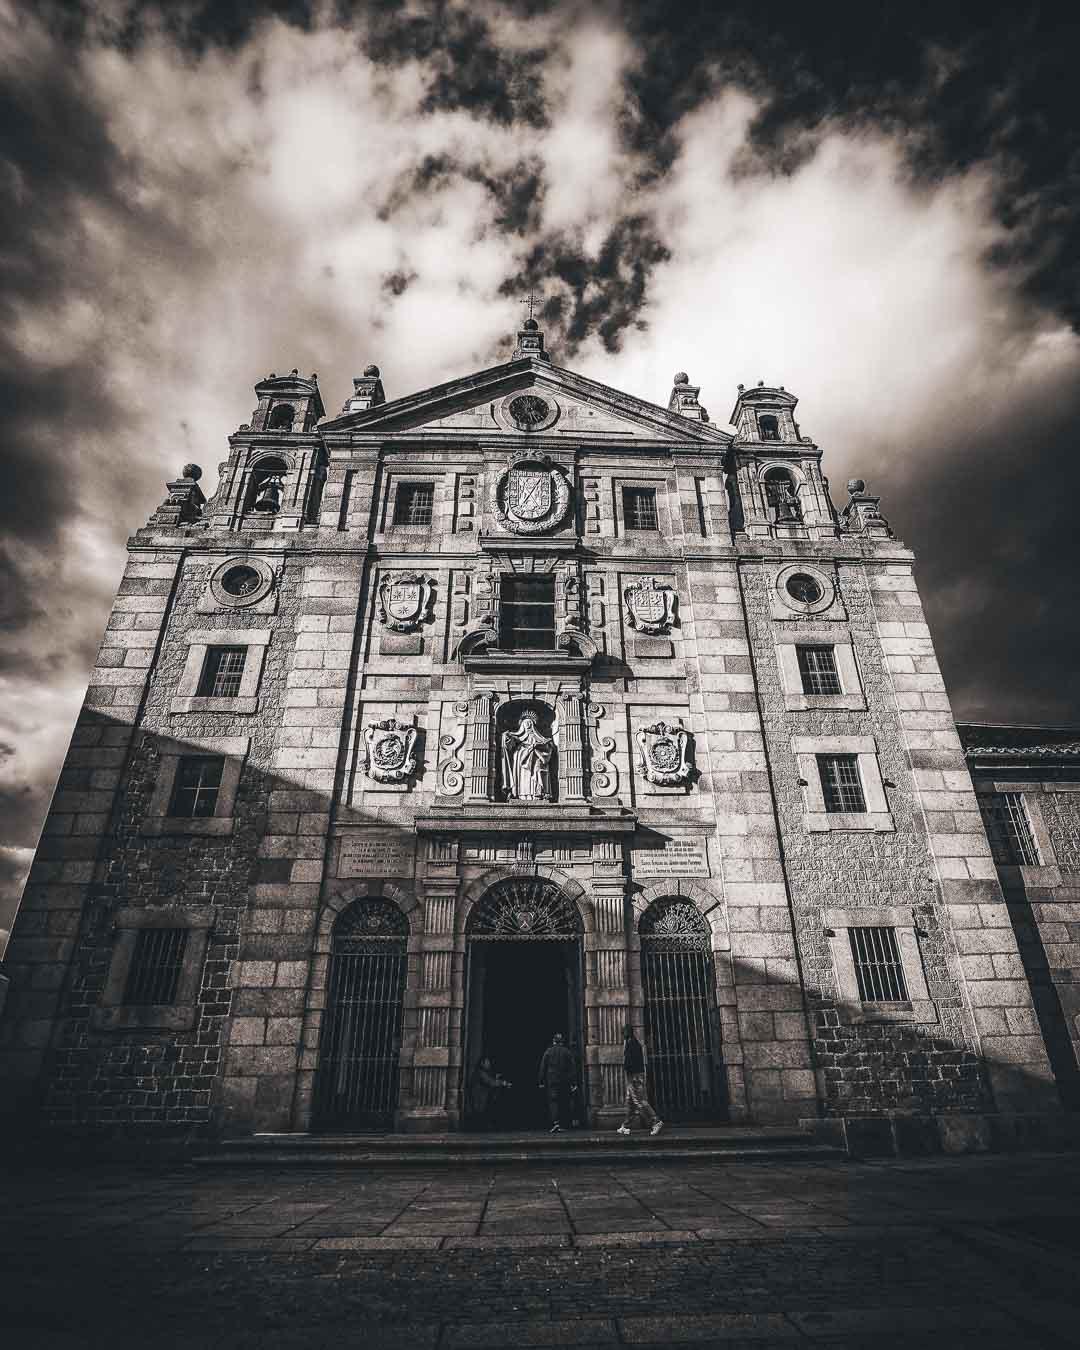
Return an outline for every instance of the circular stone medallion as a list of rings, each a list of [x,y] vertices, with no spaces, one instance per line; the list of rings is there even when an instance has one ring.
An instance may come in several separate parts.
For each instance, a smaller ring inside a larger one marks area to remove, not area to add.
[[[210,591],[213,599],[218,605],[228,608],[242,608],[262,600],[272,589],[274,582],[274,571],[262,558],[240,557],[226,560],[215,568],[210,578]]]

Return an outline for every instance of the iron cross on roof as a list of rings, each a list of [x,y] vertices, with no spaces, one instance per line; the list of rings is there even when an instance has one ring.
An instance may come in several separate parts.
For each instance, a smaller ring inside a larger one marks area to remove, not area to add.
[[[524,305],[528,305],[529,309],[529,319],[534,318],[534,309],[541,302],[542,298],[531,292],[525,297],[518,302]]]

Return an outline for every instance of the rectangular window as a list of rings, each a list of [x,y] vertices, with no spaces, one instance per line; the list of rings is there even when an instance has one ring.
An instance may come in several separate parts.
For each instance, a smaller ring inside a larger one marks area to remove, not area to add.
[[[654,531],[658,530],[658,523],[655,488],[625,487],[623,491],[623,515],[625,528],[629,530]]]
[[[138,1006],[171,1004],[175,1002],[188,936],[188,928],[149,928],[138,930],[122,1000],[124,1004]]]
[[[895,929],[891,927],[853,927],[848,930],[861,1002],[907,1002],[908,996],[901,957]]]
[[[419,483],[400,483],[397,488],[393,520],[394,526],[429,526],[432,521],[434,494],[434,484],[429,482]]]
[[[554,650],[556,643],[555,614],[555,580],[553,576],[503,576],[500,591],[500,648],[505,651]]]
[[[864,794],[858,771],[858,757],[854,754],[817,755],[817,759],[826,813],[864,813],[866,809]]]
[[[839,678],[833,646],[806,646],[798,645],[797,650],[798,665],[801,678],[803,693],[809,695],[838,695],[843,692]]]
[[[998,865],[1027,866],[1041,866],[1041,859],[1021,792],[1004,792],[979,800],[994,860]]]
[[[179,760],[168,814],[172,817],[185,818],[204,818],[214,816],[225,761],[223,756],[181,756]]]
[[[198,691],[199,697],[232,698],[238,697],[248,649],[242,646],[208,647]]]

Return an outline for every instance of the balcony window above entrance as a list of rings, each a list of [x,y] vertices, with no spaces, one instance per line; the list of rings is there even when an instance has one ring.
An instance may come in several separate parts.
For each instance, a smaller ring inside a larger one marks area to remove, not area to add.
[[[512,575],[502,577],[500,591],[500,648],[506,652],[553,651],[556,646],[555,605],[555,580],[553,576]]]

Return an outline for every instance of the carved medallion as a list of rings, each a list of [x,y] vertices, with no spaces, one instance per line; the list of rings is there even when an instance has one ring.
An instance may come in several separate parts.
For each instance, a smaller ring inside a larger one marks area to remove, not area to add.
[[[674,785],[683,782],[690,776],[690,765],[687,760],[688,738],[686,731],[680,726],[659,722],[638,731],[636,738],[639,749],[639,767],[646,780],[655,784]]]
[[[416,760],[412,753],[417,735],[416,728],[392,718],[369,725],[363,732],[367,753],[366,775],[378,782],[401,782],[415,770]]]
[[[678,597],[675,589],[654,577],[643,578],[623,591],[630,626],[646,634],[661,634],[670,631],[676,620]]]
[[[496,513],[506,528],[516,533],[533,534],[552,529],[561,523],[566,514],[570,499],[570,486],[564,473],[549,460],[524,457],[512,463],[496,484],[493,503]]]
[[[548,418],[550,409],[549,405],[546,400],[536,395],[524,394],[513,398],[508,405],[508,410],[512,418],[520,427],[532,429],[538,426]]]
[[[380,583],[378,593],[379,617],[384,626],[394,631],[405,632],[418,628],[429,616],[433,590],[433,582],[431,578],[421,574],[385,574]]]

